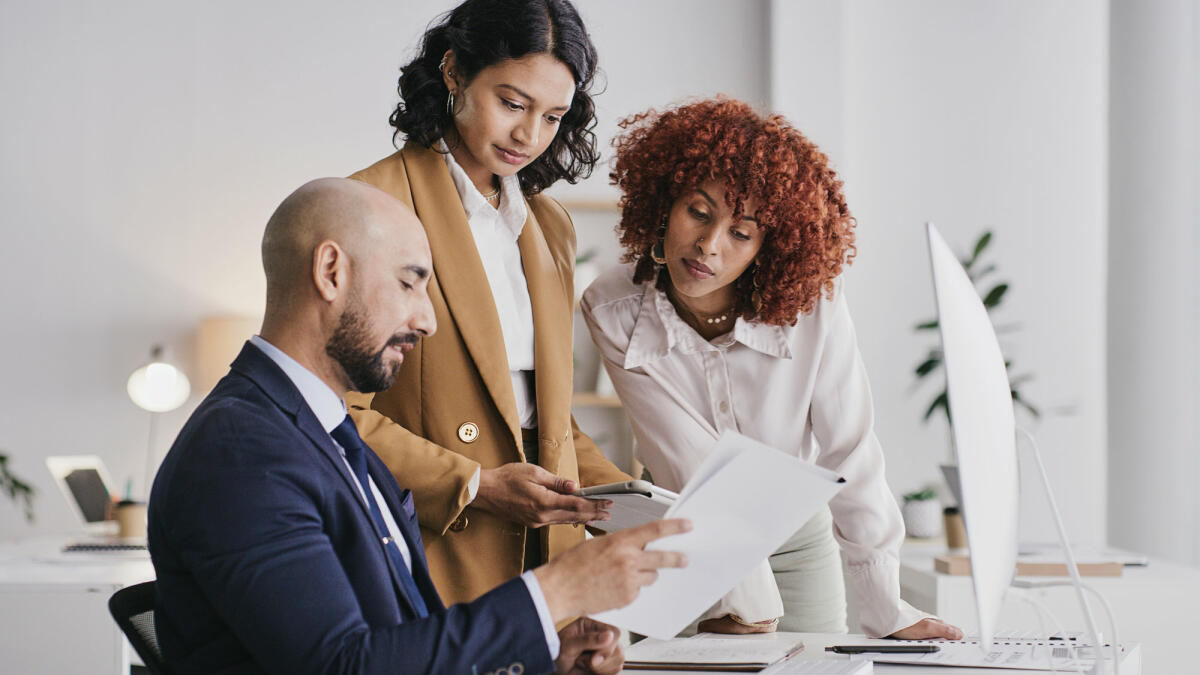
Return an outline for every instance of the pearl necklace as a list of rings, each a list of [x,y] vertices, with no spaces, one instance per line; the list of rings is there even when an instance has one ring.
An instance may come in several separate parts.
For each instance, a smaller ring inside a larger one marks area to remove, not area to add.
[[[721,314],[707,317],[701,317],[700,315],[696,315],[697,320],[701,320],[710,325],[719,325],[725,323],[730,318],[731,310],[727,310]]]

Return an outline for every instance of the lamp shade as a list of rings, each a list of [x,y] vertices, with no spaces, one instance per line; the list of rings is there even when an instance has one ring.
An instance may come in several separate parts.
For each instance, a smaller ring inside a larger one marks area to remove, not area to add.
[[[154,347],[151,362],[135,370],[130,376],[127,382],[127,391],[130,398],[138,407],[151,412],[159,413],[171,411],[181,406],[187,399],[191,391],[190,383],[186,375],[176,366],[161,360],[162,347]]]
[[[249,337],[256,333],[262,322],[261,318],[233,315],[208,316],[200,321],[195,340],[195,367],[196,385],[199,392],[206,393],[211,390],[220,379],[229,372],[229,367]]]

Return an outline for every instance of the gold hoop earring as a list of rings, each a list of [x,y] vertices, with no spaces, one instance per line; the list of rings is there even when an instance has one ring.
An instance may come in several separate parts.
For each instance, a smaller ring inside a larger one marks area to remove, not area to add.
[[[454,92],[449,90],[447,99],[446,108],[447,115],[452,118],[454,114]]]
[[[664,242],[666,231],[666,220],[664,217],[664,223],[658,229],[658,241],[650,248],[650,258],[658,265],[664,265],[666,262]]]
[[[751,304],[757,317],[761,312],[763,301],[758,275],[759,267],[756,265],[752,279],[752,285]]]

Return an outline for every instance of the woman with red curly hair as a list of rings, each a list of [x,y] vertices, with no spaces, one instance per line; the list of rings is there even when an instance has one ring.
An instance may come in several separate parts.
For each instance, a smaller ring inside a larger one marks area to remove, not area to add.
[[[854,222],[841,192],[842,185],[823,153],[779,116],[762,117],[744,102],[718,98],[623,120],[612,181],[621,189],[619,234],[626,264],[601,276],[583,295],[583,313],[632,424],[642,460],[660,486],[680,491],[722,432],[732,429],[843,475],[847,483],[829,505],[703,616],[699,630],[738,633],[773,631],[846,632],[846,607],[838,542],[845,553],[864,631],[873,636],[961,638],[961,631],[915,609],[899,598],[898,549],[905,535],[899,511],[884,478],[884,456],[873,430],[873,411],[868,382],[839,278],[854,255]]]

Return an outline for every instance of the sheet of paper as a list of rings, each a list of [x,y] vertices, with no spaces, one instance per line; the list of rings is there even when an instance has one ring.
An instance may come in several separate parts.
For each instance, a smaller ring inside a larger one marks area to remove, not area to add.
[[[803,642],[799,633],[778,632],[756,635],[722,635],[703,633],[691,637],[666,640],[648,638],[629,647],[626,653],[626,663],[686,664],[771,664],[803,648]]]
[[[674,637],[786,541],[840,489],[836,474],[729,431],[719,439],[708,458],[681,492],[679,499],[664,517],[691,519],[693,531],[654,542],[648,548],[686,552],[690,563],[685,569],[661,569],[658,581],[642,590],[635,602],[627,607],[598,614],[593,618],[641,634],[661,639]]]

